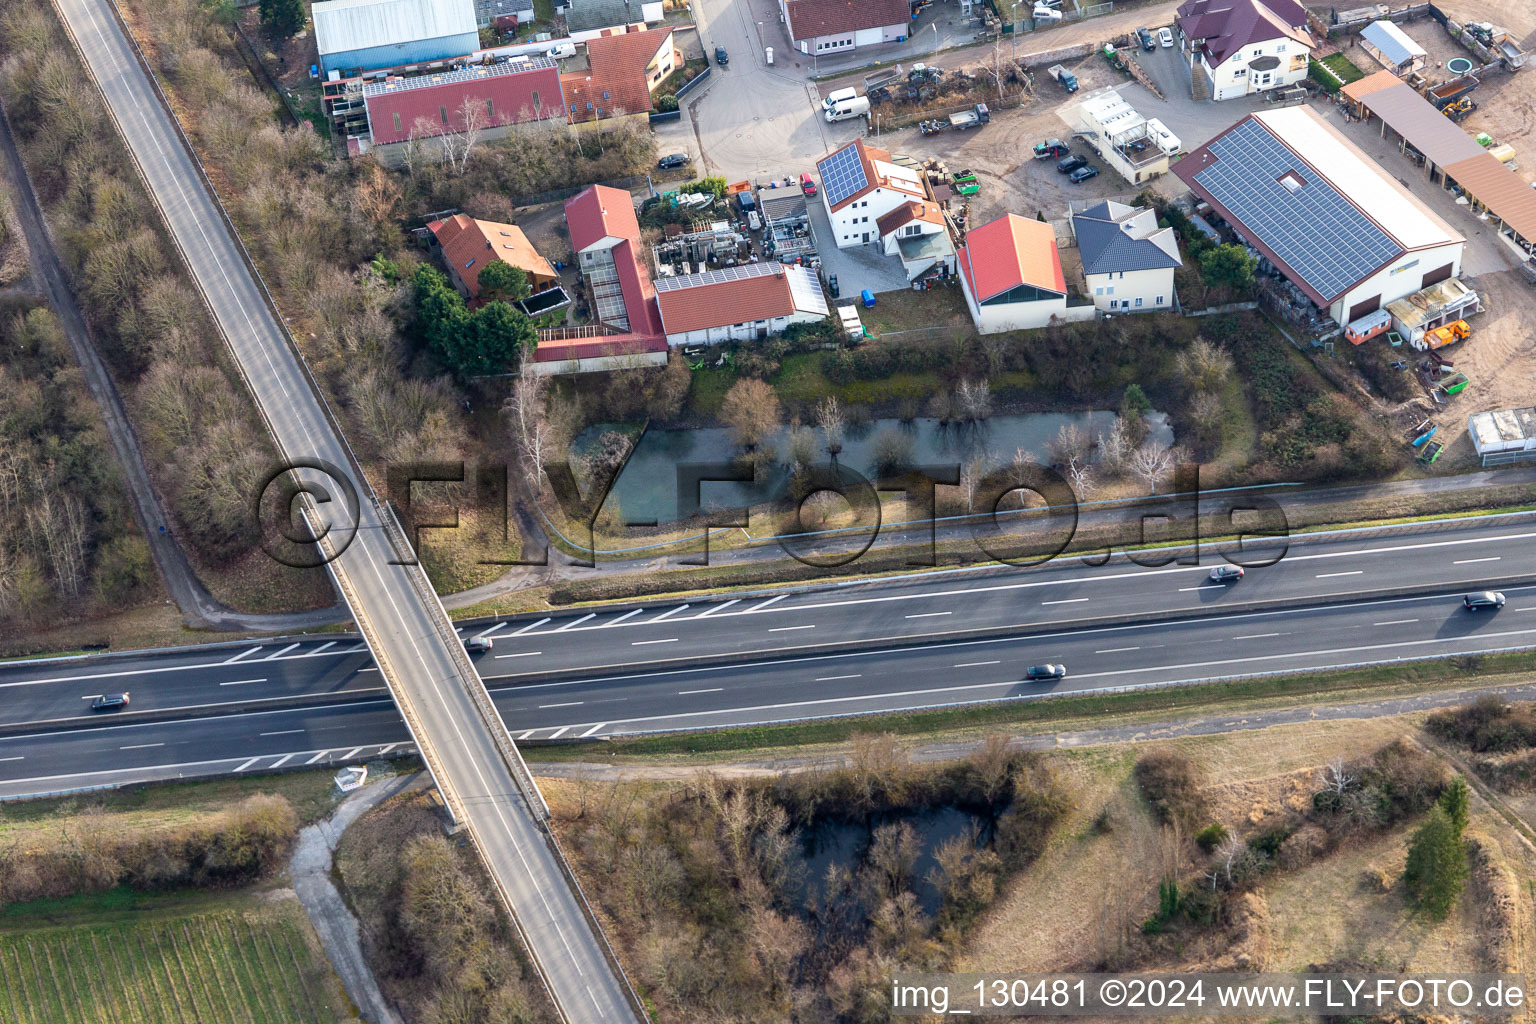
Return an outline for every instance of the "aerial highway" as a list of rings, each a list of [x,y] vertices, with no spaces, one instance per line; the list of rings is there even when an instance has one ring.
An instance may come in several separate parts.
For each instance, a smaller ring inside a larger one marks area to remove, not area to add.
[[[310,531],[361,630],[370,656],[456,822],[467,829],[562,1016],[566,1021],[637,1021],[635,1000],[542,826],[542,800],[499,721],[440,604],[366,480],[278,319],[259,281],[117,15],[112,0],[56,0],[63,22],[180,254],[231,353],[285,466],[296,468],[311,494],[302,505]],[[148,741],[122,753],[163,749]]]
[[[563,739],[748,724],[1506,650],[1536,646],[1536,584],[1530,583],[1532,516],[1514,515],[1486,521],[1342,532],[1296,544],[1283,560],[1226,586],[1208,580],[1208,566],[1081,565],[939,573],[846,586],[831,584],[772,594],[598,607],[461,625],[462,635],[498,637],[475,661],[503,718],[519,740]],[[114,656],[0,665],[0,796],[214,771],[251,771],[366,758],[409,748],[410,740],[370,659],[356,638],[331,636],[253,641]],[[1496,613],[1463,610],[1460,591],[1489,587],[1504,591],[1509,603]],[[134,694],[129,715],[94,715],[87,707],[95,694],[120,690]],[[1027,665],[1066,664],[1068,678],[1051,684],[1021,682]],[[656,655],[675,640],[691,654]]]

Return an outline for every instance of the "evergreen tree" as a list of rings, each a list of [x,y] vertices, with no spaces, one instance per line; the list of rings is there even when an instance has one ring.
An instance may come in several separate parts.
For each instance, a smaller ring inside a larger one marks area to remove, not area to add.
[[[1431,810],[1426,821],[1415,834],[1408,855],[1404,877],[1409,893],[1421,909],[1434,918],[1444,918],[1459,896],[1468,875],[1467,857],[1455,826],[1443,807],[1438,805]]]
[[[1458,841],[1462,838],[1469,819],[1469,788],[1463,776],[1457,776],[1440,797],[1440,803],[1451,823]]]
[[[526,298],[531,292],[525,272],[497,258],[485,265],[480,271],[477,277],[481,298],[488,302],[497,300],[510,303]]]
[[[273,39],[288,39],[304,28],[306,17],[302,0],[259,0],[260,21],[263,28]]]

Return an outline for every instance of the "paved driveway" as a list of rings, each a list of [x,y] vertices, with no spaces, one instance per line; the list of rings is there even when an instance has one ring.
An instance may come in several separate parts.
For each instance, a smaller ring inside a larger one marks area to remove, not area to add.
[[[885,255],[878,245],[862,245],[845,249],[837,249],[828,215],[818,197],[808,203],[815,244],[825,272],[838,274],[841,298],[839,304],[857,301],[860,292],[865,289],[878,293],[908,288],[905,271],[899,258]]]

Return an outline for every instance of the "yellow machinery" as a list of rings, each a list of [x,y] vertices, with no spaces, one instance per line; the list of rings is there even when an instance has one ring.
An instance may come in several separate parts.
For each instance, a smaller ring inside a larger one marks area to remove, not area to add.
[[[1470,336],[1470,329],[1465,320],[1458,320],[1444,326],[1430,330],[1425,334],[1426,348],[1432,350],[1465,340]]]

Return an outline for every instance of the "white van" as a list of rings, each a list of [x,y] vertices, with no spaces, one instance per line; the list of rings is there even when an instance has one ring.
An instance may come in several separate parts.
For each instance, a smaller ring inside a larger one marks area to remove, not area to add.
[[[831,93],[822,101],[823,110],[829,110],[848,100],[852,100],[858,96],[857,90],[851,87],[837,90]]]
[[[770,66],[774,64],[773,47],[766,47],[765,50],[766,64]]]
[[[854,96],[853,98],[844,100],[835,106],[827,108],[824,112],[824,118],[829,123],[867,115],[870,109],[870,102],[866,96]]]
[[[568,42],[562,42],[547,50],[545,55],[552,60],[556,60],[575,57],[577,50],[575,43],[567,41]]]

